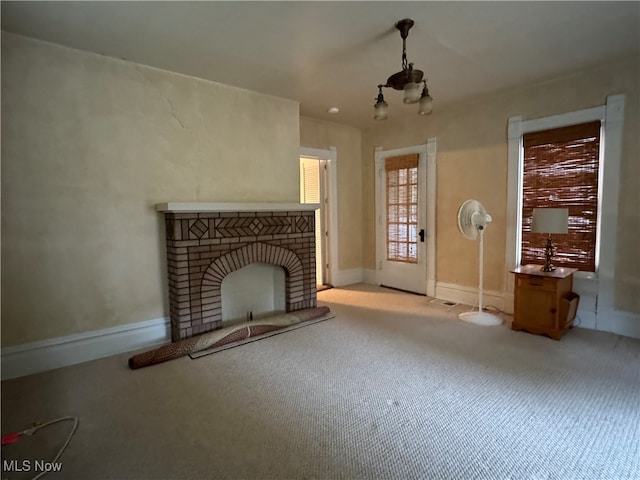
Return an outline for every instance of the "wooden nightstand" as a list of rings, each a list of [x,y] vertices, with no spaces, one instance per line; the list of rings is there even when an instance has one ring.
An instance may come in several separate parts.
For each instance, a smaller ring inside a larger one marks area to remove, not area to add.
[[[512,325],[513,330],[523,330],[536,334],[543,334],[557,340],[572,326],[580,296],[572,292],[573,284],[573,274],[579,269],[571,268],[558,268],[552,272],[541,272],[541,265],[527,265],[519,267],[512,271],[515,275],[515,298],[514,319]]]

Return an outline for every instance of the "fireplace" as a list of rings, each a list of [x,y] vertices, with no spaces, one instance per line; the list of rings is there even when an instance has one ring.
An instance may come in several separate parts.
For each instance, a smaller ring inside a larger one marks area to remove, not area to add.
[[[315,204],[229,204],[207,203],[165,203],[156,205],[157,210],[163,212],[165,217],[168,281],[172,341],[177,341],[220,328],[223,322],[222,309],[221,286],[223,279],[231,273],[253,263],[264,263],[282,267],[285,273],[285,308],[287,312],[316,307],[315,238]]]

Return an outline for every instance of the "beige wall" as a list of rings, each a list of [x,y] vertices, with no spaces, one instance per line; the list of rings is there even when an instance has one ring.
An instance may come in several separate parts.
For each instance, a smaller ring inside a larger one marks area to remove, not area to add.
[[[298,103],[4,33],[2,41],[2,346],[12,345],[168,316],[163,217],[153,209],[156,203],[170,201],[210,201],[233,202],[254,201],[299,202],[299,112]]]
[[[437,256],[436,275],[438,281],[473,287],[477,284],[476,269],[468,266],[477,264],[477,248],[458,233],[456,223],[457,209],[466,198],[478,198],[493,216],[493,223],[486,233],[485,254],[485,289],[503,291],[505,287],[505,265],[507,190],[507,122],[509,117],[520,115],[526,120],[603,105],[608,95],[623,93],[626,97],[625,122],[623,136],[616,273],[616,306],[625,311],[640,312],[637,293],[640,288],[640,251],[637,247],[640,202],[638,194],[640,184],[638,132],[639,128],[639,59],[635,57],[549,81],[449,106],[437,107],[437,92],[432,92],[435,98],[433,115],[422,118],[417,116],[401,121],[392,121],[393,110],[403,106],[390,104],[390,121],[382,122],[363,132],[363,170],[364,268],[375,268],[374,222],[374,181],[373,154],[375,146],[382,146],[385,150],[424,143],[428,137],[437,137]]]
[[[339,269],[375,268],[373,150],[377,144],[389,149],[421,144],[434,135],[438,139],[437,208],[437,281],[475,287],[476,275],[467,265],[476,261],[476,249],[458,234],[454,220],[460,202],[471,197],[481,199],[495,219],[487,234],[486,289],[504,290],[507,155],[506,128],[508,117],[520,114],[525,120],[604,104],[607,94],[626,93],[616,272],[616,304],[623,310],[640,312],[640,256],[638,249],[640,154],[638,139],[640,104],[638,58],[570,75],[560,79],[454,105],[437,108],[432,116],[383,122],[368,130],[298,116],[298,103],[4,33],[2,34],[2,345],[7,346],[167,316],[163,217],[154,211],[155,203],[169,201],[299,201],[299,147],[338,149]]]
[[[338,267],[342,270],[361,268],[362,264],[362,197],[362,168],[361,133],[360,129],[331,122],[323,121],[305,117],[300,117],[300,143],[302,147],[322,149],[328,149],[332,146],[336,147],[337,161],[338,227],[338,248],[339,252]]]

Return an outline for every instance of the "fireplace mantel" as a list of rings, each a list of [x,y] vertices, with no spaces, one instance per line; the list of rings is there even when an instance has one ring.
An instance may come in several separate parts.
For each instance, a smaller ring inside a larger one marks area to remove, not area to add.
[[[319,209],[321,204],[283,203],[268,203],[263,202],[257,203],[226,203],[204,202],[170,202],[166,203],[160,203],[156,204],[156,210],[160,212],[175,213],[223,212],[241,212],[274,211],[313,211]]]

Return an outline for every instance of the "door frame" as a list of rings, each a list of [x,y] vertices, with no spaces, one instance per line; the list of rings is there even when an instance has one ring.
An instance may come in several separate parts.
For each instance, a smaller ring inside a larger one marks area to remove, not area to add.
[[[300,148],[300,157],[313,158],[326,161],[328,173],[325,195],[328,200],[329,207],[325,212],[325,217],[327,217],[328,235],[324,235],[324,248],[326,256],[324,260],[326,275],[325,281],[330,285],[334,285],[338,272],[338,221],[337,198],[337,152],[336,147],[331,146],[327,149],[322,149],[303,147]]]
[[[389,150],[383,150],[383,146],[376,146],[375,151],[375,210],[376,254],[376,267],[375,271],[376,285],[381,283],[381,266],[386,257],[386,231],[383,220],[385,212],[383,201],[385,193],[383,189],[384,185],[381,174],[384,168],[384,161],[387,157],[413,154],[417,153],[426,160],[426,182],[422,182],[426,190],[426,236],[426,257],[425,255],[426,269],[424,273],[426,278],[426,289],[424,293],[428,296],[435,297],[436,273],[436,174],[436,156],[437,146],[436,137],[428,138],[426,144]]]

